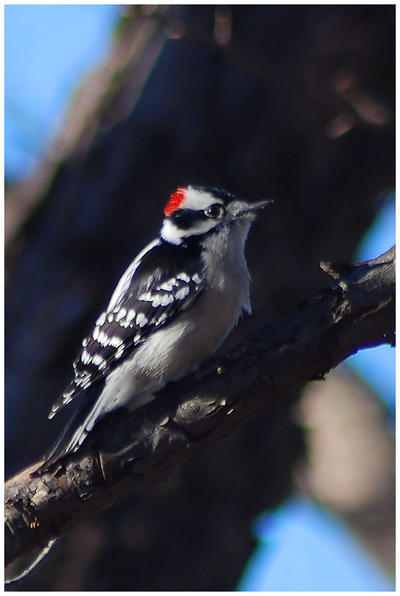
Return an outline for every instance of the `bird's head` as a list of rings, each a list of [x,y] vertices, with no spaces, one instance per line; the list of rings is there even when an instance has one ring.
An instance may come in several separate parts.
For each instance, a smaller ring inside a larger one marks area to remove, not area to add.
[[[161,236],[164,240],[173,244],[180,244],[186,241],[191,237],[196,237],[217,234],[223,229],[228,232],[233,229],[242,228],[247,234],[250,224],[255,218],[258,211],[272,201],[262,201],[251,203],[238,199],[232,194],[224,190],[205,186],[188,186],[178,188],[171,196],[164,210],[165,217],[161,231]]]

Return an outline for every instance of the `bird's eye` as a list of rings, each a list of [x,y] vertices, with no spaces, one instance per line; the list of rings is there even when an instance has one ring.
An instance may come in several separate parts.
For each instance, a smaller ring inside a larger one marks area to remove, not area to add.
[[[224,208],[221,204],[217,203],[210,206],[206,209],[204,210],[204,214],[208,217],[217,219],[223,217],[225,214],[225,210]]]

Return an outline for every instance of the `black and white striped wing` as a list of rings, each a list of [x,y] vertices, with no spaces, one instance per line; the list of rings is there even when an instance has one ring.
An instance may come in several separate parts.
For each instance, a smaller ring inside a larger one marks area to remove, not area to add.
[[[195,258],[190,259],[189,263],[182,263],[181,254],[176,254],[171,245],[161,246],[156,244],[144,255],[139,263],[134,263],[129,267],[119,283],[107,308],[99,317],[91,334],[83,339],[81,351],[74,363],[74,378],[52,408],[49,417],[53,417],[57,411],[85,390],[108,375],[110,371],[117,367],[126,356],[130,355],[145,341],[147,337],[158,329],[168,324],[181,312],[187,309],[200,294],[205,286],[204,276],[199,272],[199,260]],[[169,254],[164,257],[169,266],[156,267],[160,260],[160,250]],[[154,251],[158,260],[154,263],[155,258]]]

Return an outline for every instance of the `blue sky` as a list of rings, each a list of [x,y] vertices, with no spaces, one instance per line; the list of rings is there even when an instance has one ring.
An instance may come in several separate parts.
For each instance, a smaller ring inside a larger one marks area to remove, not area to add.
[[[72,94],[88,70],[98,64],[107,53],[111,42],[114,26],[120,14],[120,8],[116,5],[6,5],[5,13],[5,176],[12,181],[30,173],[42,156],[47,144],[60,122]]]
[[[309,501],[301,498],[293,498],[275,512],[261,515],[256,521],[254,531],[259,540],[259,545],[250,560],[239,586],[239,590],[292,591],[386,591],[394,589],[393,583],[371,558],[349,534],[347,529],[333,516]]]
[[[120,8],[116,5],[92,5],[5,5],[5,174],[10,181],[15,181],[29,174],[44,154],[48,142],[59,125],[70,99],[86,72],[100,63],[109,49],[115,24],[120,15]],[[362,550],[354,542],[351,536],[335,519],[309,503],[294,500],[284,505],[275,516],[265,516],[256,523],[256,533],[260,540],[260,545],[250,563],[239,589],[290,589],[286,569],[292,569],[291,580],[298,589],[352,589],[357,585],[359,590],[377,589],[384,590],[391,583]],[[395,374],[394,349],[381,347],[374,350],[363,350],[350,359],[351,366],[377,391],[394,413]],[[389,248],[394,241],[394,196],[388,196],[382,210],[360,246],[358,259],[363,260],[376,256]],[[312,588],[307,572],[309,560],[319,561],[317,581]],[[339,577],[348,582],[339,585]],[[306,553],[307,561],[302,556]]]

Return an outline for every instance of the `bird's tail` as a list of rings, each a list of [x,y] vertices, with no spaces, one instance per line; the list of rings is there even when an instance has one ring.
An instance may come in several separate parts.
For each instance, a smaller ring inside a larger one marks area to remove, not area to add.
[[[98,388],[95,387],[85,392],[84,399],[77,410],[74,413],[55,442],[43,456],[44,462],[36,471],[35,474],[41,474],[49,469],[54,464],[63,459],[67,455],[76,451],[86,438],[93,425],[92,421],[94,421],[97,408]]]

